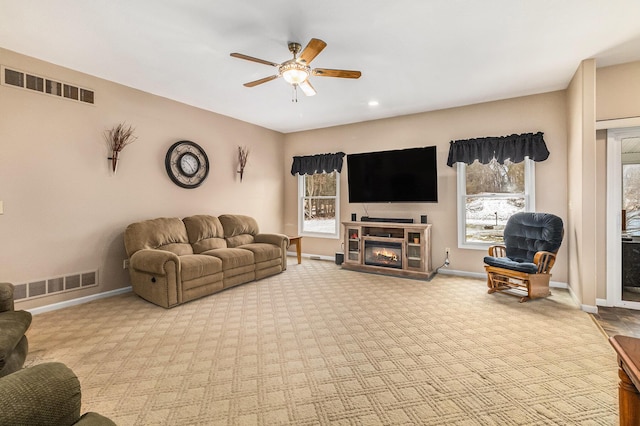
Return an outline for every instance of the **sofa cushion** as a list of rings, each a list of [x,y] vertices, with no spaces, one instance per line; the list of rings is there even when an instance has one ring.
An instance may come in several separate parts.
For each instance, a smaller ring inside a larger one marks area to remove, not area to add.
[[[227,247],[227,243],[224,237],[224,230],[220,221],[217,217],[208,215],[194,215],[183,219],[188,235],[188,239],[192,246],[194,253],[198,254],[211,249]]]
[[[8,358],[25,334],[30,325],[32,320],[32,316],[30,312],[22,310],[17,311],[8,311],[0,313],[0,369],[3,368]]]
[[[242,234],[227,238],[226,237],[227,246],[229,247],[233,247],[237,248],[241,246],[247,245],[252,243],[255,241],[253,235],[249,234]]]
[[[204,255],[218,257],[222,262],[222,270],[225,271],[232,269],[250,265],[254,265],[254,256],[252,251],[236,248],[222,248],[218,249],[214,249],[201,253]]]
[[[136,252],[143,249],[158,249],[172,252],[179,256],[194,253],[189,242],[185,226],[182,220],[178,218],[158,218],[135,223],[130,225],[126,228],[124,236],[125,248],[128,256],[130,257]]]
[[[259,233],[258,225],[255,219],[249,216],[239,215],[222,215],[218,217],[224,229],[224,236],[229,247],[237,247],[241,245],[249,244],[254,242],[254,236]]]
[[[240,246],[239,248],[248,250],[252,251],[254,255],[255,263],[263,262],[275,259],[281,259],[282,255],[282,251],[280,247],[271,244],[261,243],[251,243]]]
[[[217,257],[201,255],[185,255],[180,257],[181,271],[181,277],[184,282],[208,275],[212,275],[222,271],[222,261]]]

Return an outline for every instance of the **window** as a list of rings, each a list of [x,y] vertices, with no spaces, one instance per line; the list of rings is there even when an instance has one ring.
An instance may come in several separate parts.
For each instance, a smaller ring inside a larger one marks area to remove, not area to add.
[[[506,159],[502,165],[494,159],[485,165],[476,161],[469,166],[462,162],[457,162],[458,172],[458,245],[462,248],[473,248],[484,249],[491,244],[501,244],[503,240],[503,230],[509,217],[518,212],[535,210],[535,185],[534,162],[527,157],[523,162],[513,163]]]
[[[339,238],[339,191],[340,173],[336,171],[329,173],[318,173],[310,175],[298,175],[298,190],[299,196],[298,208],[299,234],[304,235],[318,237],[335,238]]]

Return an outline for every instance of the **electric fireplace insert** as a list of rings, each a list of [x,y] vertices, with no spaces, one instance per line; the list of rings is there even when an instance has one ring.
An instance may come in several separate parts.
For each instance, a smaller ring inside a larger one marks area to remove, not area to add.
[[[366,265],[370,265],[394,268],[402,269],[402,243],[398,242],[392,242],[370,241],[365,241],[364,258]]]

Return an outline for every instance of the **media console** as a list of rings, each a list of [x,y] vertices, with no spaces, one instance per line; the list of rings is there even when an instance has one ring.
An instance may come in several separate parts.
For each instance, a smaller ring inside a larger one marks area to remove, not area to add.
[[[431,224],[376,222],[361,222],[352,221],[343,223],[345,243],[345,255],[342,267],[346,269],[387,274],[429,280],[434,274],[431,263]]]

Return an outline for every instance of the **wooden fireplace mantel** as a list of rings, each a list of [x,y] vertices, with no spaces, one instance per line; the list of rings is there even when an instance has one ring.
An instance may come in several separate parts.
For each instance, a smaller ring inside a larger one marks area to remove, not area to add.
[[[431,224],[412,223],[376,222],[364,222],[351,221],[343,222],[345,255],[342,267],[346,269],[430,280],[434,274],[431,262]],[[401,249],[401,268],[374,265],[366,263],[365,254],[365,246],[368,242],[393,243]]]

